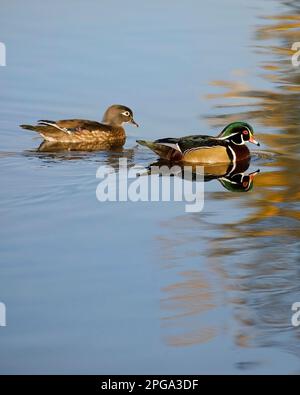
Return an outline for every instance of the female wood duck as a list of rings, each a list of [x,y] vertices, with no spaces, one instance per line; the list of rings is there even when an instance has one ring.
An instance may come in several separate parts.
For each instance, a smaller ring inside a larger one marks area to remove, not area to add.
[[[204,135],[193,135],[180,138],[166,138],[157,140],[153,142],[141,140],[136,140],[140,144],[146,146],[160,156],[160,158],[176,162],[199,163],[207,164],[218,163],[225,163],[241,161],[250,157],[250,152],[245,143],[249,141],[259,146],[259,143],[254,139],[252,126],[244,122],[233,122],[225,127],[219,135],[215,137]]]
[[[38,121],[38,125],[34,126],[30,125],[19,125],[23,128],[37,132],[47,141],[65,143],[78,143],[87,142],[92,143],[94,142],[108,144],[108,145],[121,146],[125,143],[126,137],[125,131],[123,127],[123,123],[131,123],[138,127],[138,125],[134,120],[132,110],[126,106],[120,105],[112,105],[105,112],[101,123],[94,121],[75,119],[55,121],[43,120]]]

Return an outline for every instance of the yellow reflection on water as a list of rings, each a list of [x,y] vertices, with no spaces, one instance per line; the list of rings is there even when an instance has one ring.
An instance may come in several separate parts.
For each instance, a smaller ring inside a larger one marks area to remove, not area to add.
[[[253,159],[264,170],[256,177],[254,190],[242,196],[221,190],[207,194],[206,199],[210,200],[209,212],[182,216],[163,225],[168,229],[167,236],[160,238],[161,250],[169,249],[169,254],[161,257],[170,276],[176,278],[162,289],[162,321],[165,342],[171,346],[189,346],[209,342],[221,333],[229,333],[237,348],[265,346],[278,346],[300,356],[299,334],[290,324],[290,305],[300,297],[300,276],[298,267],[300,263],[300,187],[300,68],[294,67],[291,62],[293,42],[300,41],[300,11],[292,1],[279,15],[267,16],[257,29],[255,38],[258,55],[258,72],[268,82],[269,88],[265,90],[250,86],[244,80],[246,73],[239,72],[233,81],[213,81],[212,85],[220,91],[206,97],[215,104],[215,114],[207,119],[217,129],[230,122],[243,119],[255,126],[257,139],[265,144],[265,148],[275,154],[274,160]],[[232,320],[220,319],[215,313],[220,306],[226,307]],[[210,215],[217,212],[219,221],[210,221]],[[261,61],[259,56],[266,60]]]

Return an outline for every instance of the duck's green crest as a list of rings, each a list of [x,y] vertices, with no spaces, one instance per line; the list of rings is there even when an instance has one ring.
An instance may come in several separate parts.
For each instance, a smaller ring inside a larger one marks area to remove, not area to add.
[[[236,121],[238,122],[233,122],[227,125],[218,136],[219,138],[226,139],[235,134],[241,133],[245,130],[248,130],[250,134],[250,136],[254,134],[253,129],[248,123],[240,121]]]

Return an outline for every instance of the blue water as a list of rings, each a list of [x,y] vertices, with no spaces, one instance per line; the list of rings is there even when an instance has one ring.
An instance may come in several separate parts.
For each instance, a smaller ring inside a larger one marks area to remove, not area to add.
[[[261,61],[277,61],[276,54],[267,55],[254,49],[261,43],[255,34],[257,25],[267,23],[261,16],[299,12],[278,1],[213,0],[208,2],[171,0],[146,2],[136,1],[55,0],[50,3],[29,0],[25,3],[10,0],[2,3],[0,18],[0,39],[7,47],[7,67],[0,67],[0,217],[0,302],[6,303],[7,327],[0,327],[0,373],[187,374],[214,373],[300,373],[299,329],[291,325],[291,304],[300,300],[299,275],[299,145],[291,114],[297,114],[297,104],[288,95],[286,109],[287,135],[281,144],[275,144],[285,130],[280,123],[265,125],[262,117],[245,112],[243,117],[253,125],[265,151],[290,153],[273,159],[254,156],[250,170],[261,168],[250,193],[230,193],[216,180],[205,183],[205,207],[201,213],[185,213],[185,202],[99,202],[96,198],[96,170],[103,165],[117,166],[119,157],[127,157],[129,165],[149,166],[156,158],[154,154],[136,145],[135,140],[198,133],[217,134],[228,118],[240,112],[244,98],[238,94],[230,98],[231,108],[220,107],[219,96],[210,101],[207,95],[223,93],[226,81],[243,82],[249,98],[252,87],[269,92],[281,85],[261,77]],[[122,103],[132,108],[140,128],[126,127],[128,136],[125,147],[119,152],[36,152],[42,140],[33,133],[19,129],[18,124],[34,123],[37,119],[60,119],[73,118],[100,119],[106,107],[113,103]],[[272,36],[266,45],[271,45],[282,37]]]

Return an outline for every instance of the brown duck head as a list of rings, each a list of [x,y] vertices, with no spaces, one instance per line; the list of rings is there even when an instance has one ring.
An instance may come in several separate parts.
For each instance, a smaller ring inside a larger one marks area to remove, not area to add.
[[[114,126],[117,127],[121,127],[125,123],[131,123],[138,127],[139,126],[134,120],[133,114],[132,110],[128,107],[121,105],[116,105],[116,104],[109,107],[104,114],[102,122],[108,125]]]

